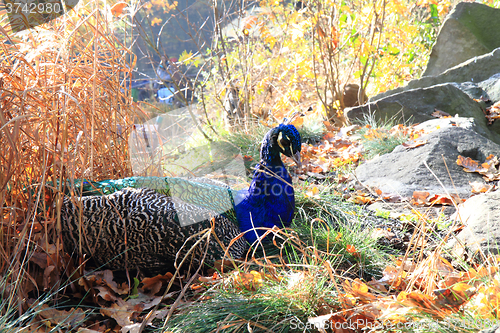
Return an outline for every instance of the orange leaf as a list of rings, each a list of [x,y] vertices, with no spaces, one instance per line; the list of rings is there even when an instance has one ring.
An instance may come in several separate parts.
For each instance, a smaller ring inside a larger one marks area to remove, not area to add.
[[[426,140],[412,140],[402,143],[403,144],[401,145],[407,149],[412,149],[426,144],[429,142]]]
[[[414,203],[418,205],[423,205],[427,203],[428,202],[427,199],[428,198],[430,194],[429,192],[421,191],[414,191],[412,196],[414,200]]]
[[[296,127],[300,127],[303,123],[304,121],[303,117],[297,117],[290,123],[292,124]]]
[[[127,7],[127,3],[123,2],[118,2],[111,7],[111,11],[112,15],[117,16],[118,16],[122,14],[124,8]]]
[[[145,278],[142,280],[143,286],[142,288],[144,291],[149,290],[151,295],[154,295],[159,292],[164,283],[171,281],[169,280],[173,277],[173,273],[168,272],[164,275],[158,275],[154,277],[150,278]]]
[[[353,245],[349,244],[347,244],[346,247],[347,252],[354,256],[358,256],[360,255],[357,250]]]
[[[254,27],[257,23],[258,22],[258,18],[255,16],[248,16],[243,19],[244,23],[243,25],[243,29],[250,29]]]
[[[479,182],[470,182],[469,184],[471,185],[473,194],[486,193],[492,191],[495,187],[494,185],[490,185]]]
[[[453,205],[454,202],[458,204],[459,203],[463,202],[463,200],[459,198],[456,194],[450,194],[450,196],[446,195],[435,194],[427,199],[430,201],[431,205],[439,204],[440,205]]]
[[[464,171],[469,172],[478,172],[480,169],[478,162],[473,160],[469,157],[465,158],[463,156],[459,155],[456,163],[460,166],[464,167]]]

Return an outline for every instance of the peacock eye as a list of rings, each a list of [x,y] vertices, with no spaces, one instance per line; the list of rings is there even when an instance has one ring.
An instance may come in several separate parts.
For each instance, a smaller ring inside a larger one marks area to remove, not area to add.
[[[283,133],[281,131],[278,136],[277,141],[278,145],[284,150],[285,150],[285,147],[289,147],[290,145],[290,141],[287,137],[283,137]]]
[[[281,141],[281,145],[284,146],[288,146],[290,145],[290,141],[286,139],[282,139]]]

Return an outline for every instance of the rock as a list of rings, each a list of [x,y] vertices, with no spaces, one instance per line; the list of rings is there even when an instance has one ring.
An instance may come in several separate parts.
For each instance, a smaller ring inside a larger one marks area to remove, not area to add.
[[[455,117],[450,118],[441,118],[429,120],[425,122],[415,126],[415,130],[420,131],[418,130],[423,130],[427,134],[435,131],[439,129],[454,127],[458,126],[458,127],[474,131],[480,134],[482,129],[478,126],[473,118]]]
[[[481,255],[477,252],[480,248],[484,254],[500,254],[500,204],[500,190],[495,192],[485,193],[474,196],[470,198],[460,205],[458,211],[455,215],[455,218],[461,221],[466,227],[455,237],[457,238],[452,240],[447,244],[453,248],[453,252],[458,255],[462,254],[466,250],[469,255]]]
[[[415,210],[430,219],[436,218],[434,219],[440,218],[443,213],[445,217],[449,218],[456,211],[455,207],[451,206],[435,207],[419,206],[415,206],[409,205],[407,201],[395,203],[387,202],[376,201],[376,202],[367,206],[366,209],[375,213],[384,213],[388,214],[389,218],[398,219],[405,215],[415,214]]]
[[[337,93],[333,98],[331,91],[327,91],[326,96],[326,109],[327,117],[330,122],[335,124],[335,126],[342,127],[345,122],[345,117],[340,113],[335,105],[335,101],[339,101],[342,109],[357,106],[365,103],[369,100],[365,92],[363,92],[362,96],[358,96],[360,88],[358,84],[349,83],[344,86],[344,90],[340,97]],[[360,101],[359,97],[361,97],[361,103],[358,102]]]
[[[470,182],[478,181],[483,182],[482,176],[476,173],[466,173],[456,162],[458,155],[469,157],[482,163],[489,154],[500,155],[500,146],[471,130],[453,126],[446,128],[442,128],[418,139],[429,141],[425,145],[410,149],[406,149],[401,145],[397,147],[390,153],[377,157],[362,164],[355,170],[356,177],[364,185],[378,188],[386,193],[398,194],[404,197],[411,197],[414,191],[427,191],[431,194],[457,193],[461,198],[468,198],[471,194]],[[444,189],[423,163],[425,162],[443,184]],[[449,179],[448,170],[453,180],[453,184]]]
[[[492,32],[500,31],[500,10],[489,6],[477,3],[472,3],[462,2],[457,4],[447,17],[440,29],[439,34],[431,52],[427,67],[422,76],[435,76],[474,57],[479,56],[492,51],[496,48],[500,47],[500,34]]]
[[[440,84],[452,82],[458,83],[467,82],[479,83],[488,79],[496,74],[500,73],[500,47],[491,52],[468,60],[456,66],[451,68],[436,76],[426,76],[409,82],[406,86],[397,88],[377,95],[370,98],[370,102],[375,101],[394,94],[404,91],[418,88],[429,87]]]
[[[431,119],[435,119],[431,114],[437,109],[448,113],[453,116],[457,114],[462,117],[474,118],[476,123],[477,129],[480,134],[495,142],[500,143],[500,135],[489,130],[485,116],[479,104],[473,100],[465,93],[453,84],[447,83],[426,88],[413,89],[401,92],[364,105],[346,109],[345,116],[349,122],[357,122],[370,115],[380,122],[384,122],[390,119],[397,123],[402,123],[409,124],[420,123]]]
[[[486,97],[490,99],[492,103],[496,103],[496,102],[500,101],[500,70],[499,73],[494,75],[488,79],[478,83],[478,87],[479,87],[485,92],[486,96]]]

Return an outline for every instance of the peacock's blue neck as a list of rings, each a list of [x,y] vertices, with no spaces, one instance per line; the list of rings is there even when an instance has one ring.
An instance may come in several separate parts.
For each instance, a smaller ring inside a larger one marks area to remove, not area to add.
[[[272,228],[273,226],[284,227],[288,227],[292,219],[295,205],[293,188],[290,176],[278,155],[260,153],[263,158],[256,168],[253,179],[248,189],[239,192],[237,196],[235,209],[241,232],[246,232],[245,237],[251,243],[264,234],[266,230],[251,230],[260,227]]]

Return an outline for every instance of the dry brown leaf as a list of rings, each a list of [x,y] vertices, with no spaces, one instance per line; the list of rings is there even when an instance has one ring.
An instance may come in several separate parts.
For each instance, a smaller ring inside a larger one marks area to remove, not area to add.
[[[117,302],[112,304],[109,308],[101,308],[99,312],[103,315],[114,319],[120,327],[124,327],[128,325],[134,324],[130,319],[133,314],[127,306],[126,302],[121,299],[117,299]]]
[[[486,158],[486,161],[480,165],[478,162],[473,160],[469,157],[465,158],[459,155],[457,159],[457,164],[464,167],[464,171],[469,172],[476,172],[482,174],[484,180],[489,181],[500,180],[500,173],[496,166],[497,166],[499,162],[497,157],[491,154]]]
[[[142,281],[143,286],[142,286],[141,290],[146,293],[153,295],[157,294],[161,289],[164,283],[166,283],[170,281],[173,276],[173,274],[169,272],[168,272],[164,275],[158,275],[154,277],[150,278],[144,278]]]
[[[419,205],[423,205],[427,203],[428,202],[427,199],[428,198],[430,194],[429,192],[421,191],[414,191],[412,196],[414,201],[414,204]]]
[[[450,205],[459,204],[465,201],[458,196],[459,195],[453,194],[448,195],[444,194],[436,194],[434,195],[429,197],[428,200],[430,205]]]
[[[40,268],[44,269],[47,267],[47,263],[48,257],[46,253],[36,252],[31,255],[30,260],[32,262],[39,266]]]
[[[68,311],[53,309],[55,308],[50,308],[47,304],[43,304],[40,311],[38,312],[39,316],[50,322],[52,324],[57,325],[61,325],[64,327],[75,327],[81,324],[85,318],[85,315],[82,309],[72,309]]]
[[[58,280],[56,268],[54,265],[47,266],[44,270],[43,280],[44,290],[47,290],[52,287]]]
[[[372,203],[376,200],[366,194],[364,195],[353,195],[347,200],[356,204],[358,204],[363,205]]]
[[[471,185],[472,189],[472,193],[474,194],[487,193],[492,191],[497,187],[494,185],[485,184],[481,182],[470,182],[469,184]]]
[[[110,288],[106,286],[100,286],[98,285],[93,287],[99,291],[99,292],[97,296],[100,296],[103,300],[108,301],[116,301],[117,299],[117,298]]]
[[[436,109],[433,110],[435,111],[431,114],[433,117],[440,118],[450,118],[451,116],[451,115],[443,111]]]
[[[351,282],[347,281],[349,280],[344,280],[343,286],[345,291],[349,292],[351,294],[355,297],[362,302],[366,303],[367,302],[371,302],[376,300],[376,296],[370,293],[369,290],[368,286],[364,283],[358,278]]]
[[[500,101],[498,102],[497,102],[490,107],[486,109],[486,118],[488,119],[488,123],[491,124],[497,119],[500,118]]]
[[[428,141],[426,140],[410,140],[401,144],[401,145],[407,149],[412,149],[417,147],[422,146],[428,143]]]
[[[484,170],[480,167],[478,162],[474,160],[469,157],[466,158],[460,155],[459,155],[456,163],[464,168],[464,171],[469,172],[479,172]]]

